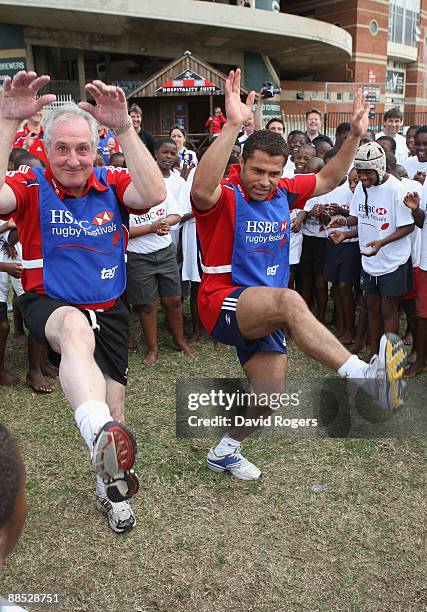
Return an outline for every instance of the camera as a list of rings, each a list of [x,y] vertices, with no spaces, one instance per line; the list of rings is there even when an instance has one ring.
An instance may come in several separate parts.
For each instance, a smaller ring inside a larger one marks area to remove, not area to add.
[[[281,94],[281,89],[274,86],[272,82],[264,82],[260,93],[263,99],[264,98],[270,98],[277,94]]]

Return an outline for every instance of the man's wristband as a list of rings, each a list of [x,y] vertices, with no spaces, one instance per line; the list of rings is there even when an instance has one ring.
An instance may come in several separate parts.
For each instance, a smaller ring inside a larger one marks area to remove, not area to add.
[[[114,128],[113,130],[116,136],[119,136],[123,134],[132,128],[133,128],[133,125],[132,120],[130,116],[128,116],[126,124],[120,128]]]

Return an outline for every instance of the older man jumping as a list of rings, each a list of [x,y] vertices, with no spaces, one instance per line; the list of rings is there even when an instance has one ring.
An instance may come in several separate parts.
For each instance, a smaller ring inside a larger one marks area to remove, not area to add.
[[[138,480],[133,470],[136,451],[135,438],[124,424],[124,400],[127,377],[127,312],[119,298],[125,288],[125,250],[128,237],[128,211],[146,209],[163,201],[166,195],[163,179],[151,155],[135,133],[128,115],[124,92],[119,88],[96,81],[86,85],[86,91],[96,100],[96,107],[84,102],[65,106],[51,112],[45,125],[45,144],[48,162],[46,170],[32,169],[7,174],[8,155],[20,122],[33,115],[56,98],[51,94],[36,97],[40,88],[47,84],[50,77],[22,71],[4,81],[3,95],[0,104],[0,213],[3,219],[13,217],[18,228],[23,254],[22,282],[25,292],[18,300],[18,305],[31,332],[40,343],[47,344],[50,359],[58,365],[62,389],[74,412],[77,425],[92,454],[92,464],[97,474],[97,508],[107,514],[109,526],[116,532],[123,532],[135,526],[135,517],[127,500],[138,491]],[[93,168],[97,142],[97,121],[114,130],[126,159],[128,169]]]

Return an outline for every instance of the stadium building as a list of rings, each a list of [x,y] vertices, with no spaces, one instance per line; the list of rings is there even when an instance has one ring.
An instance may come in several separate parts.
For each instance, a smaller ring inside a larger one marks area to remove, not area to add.
[[[131,99],[143,106],[145,128],[155,134],[166,133],[173,124],[181,124],[194,135],[205,132],[204,123],[215,105],[224,106],[222,93],[226,72],[237,65],[243,69],[243,94],[250,89],[259,90],[264,82],[270,81],[282,89],[282,93],[267,101],[265,115],[301,115],[309,108],[316,107],[326,112],[344,113],[350,110],[355,87],[361,85],[370,98],[373,113],[381,114],[385,108],[399,105],[405,113],[420,114],[427,110],[427,96],[423,80],[427,30],[427,0],[286,0],[240,0],[217,2],[193,0],[16,0],[12,2],[0,0],[0,80],[22,68],[52,75],[51,91],[76,100],[85,98],[84,83],[96,78],[120,84]]]

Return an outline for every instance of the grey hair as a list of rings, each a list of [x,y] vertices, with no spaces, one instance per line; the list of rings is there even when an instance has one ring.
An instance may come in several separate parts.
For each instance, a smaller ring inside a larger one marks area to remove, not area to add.
[[[54,123],[67,121],[76,117],[76,116],[81,117],[87,121],[92,135],[91,142],[93,151],[96,152],[99,139],[98,132],[97,121],[86,111],[82,109],[75,103],[68,103],[51,111],[45,124],[44,129],[44,142],[46,150],[50,150],[51,144],[51,134]]]

